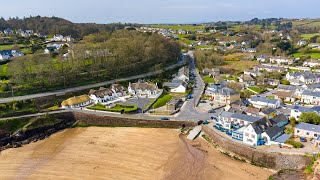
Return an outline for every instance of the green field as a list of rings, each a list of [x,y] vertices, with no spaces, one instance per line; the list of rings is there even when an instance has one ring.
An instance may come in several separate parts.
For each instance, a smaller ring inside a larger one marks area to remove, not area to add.
[[[9,50],[13,49],[15,45],[0,45],[0,50]],[[17,44],[20,48],[25,47],[21,44]]]
[[[311,34],[302,34],[301,36],[304,40],[308,40],[312,37],[318,35],[320,35],[319,33],[313,33]]]
[[[292,55],[296,58],[298,57],[309,56],[313,59],[320,59],[320,53],[305,53],[307,54],[303,53],[296,53]]]
[[[203,78],[204,82],[208,84],[211,83],[215,83],[216,82],[215,79],[214,79],[209,76],[204,76]]]
[[[163,93],[156,101],[153,105],[152,108],[155,109],[166,105],[173,97],[171,94],[167,93]]]
[[[200,30],[204,30],[205,26],[199,25],[195,26],[191,25],[150,25],[150,27],[159,28],[163,28],[175,30],[180,30],[180,29],[184,30],[195,31]]]

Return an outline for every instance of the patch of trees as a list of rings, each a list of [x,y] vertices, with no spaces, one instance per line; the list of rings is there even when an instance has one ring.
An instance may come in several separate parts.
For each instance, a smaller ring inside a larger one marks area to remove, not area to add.
[[[30,29],[45,35],[50,34],[54,34],[71,35],[75,38],[80,38],[87,35],[107,30],[111,31],[119,29],[122,29],[127,26],[140,26],[136,24],[124,24],[118,23],[106,24],[84,23],[73,23],[67,20],[61,18],[55,17],[46,17],[36,16],[34,17],[30,16],[29,18],[25,18],[21,19],[17,17],[15,18],[10,18],[6,21],[4,18],[0,18],[0,30],[2,31],[6,29],[6,28],[10,28],[14,30],[23,29]]]
[[[225,60],[224,59],[221,55],[217,53],[212,50],[204,51],[200,50],[196,50],[194,53],[194,55],[196,59],[196,63],[197,67],[201,69],[208,68],[212,68],[216,66],[221,66],[226,64]]]
[[[304,114],[303,112],[299,118],[300,121],[303,122],[314,124],[319,125],[320,123],[320,117],[317,113],[313,112],[305,112]]]
[[[136,31],[123,30],[119,30],[111,33],[107,32],[94,34],[84,38],[82,42],[70,46],[68,56],[64,56],[64,52],[58,52],[53,59],[52,55],[38,53],[17,58],[8,64],[8,72],[10,76],[10,80],[17,86],[27,88],[45,88],[55,86],[72,86],[86,83],[87,81],[92,82],[100,81],[122,77],[126,77],[153,70],[155,66],[163,66],[176,61],[180,53],[180,47],[173,41],[156,34],[149,34]]]

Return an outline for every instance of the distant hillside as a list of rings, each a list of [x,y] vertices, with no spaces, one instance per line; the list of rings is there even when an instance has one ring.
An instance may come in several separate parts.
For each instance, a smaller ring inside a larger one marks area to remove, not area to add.
[[[47,17],[35,16],[37,17],[22,18],[24,19],[15,18],[11,18],[7,20],[0,18],[0,30],[2,31],[8,28],[15,30],[16,29],[23,29],[25,30],[30,29],[45,35],[51,34],[51,35],[55,34],[70,35],[75,38],[83,37],[83,36],[105,30],[111,31],[117,29],[122,29],[127,26],[140,26],[136,24],[122,24],[118,23],[106,24],[84,23],[73,23],[67,20],[61,18],[55,17]]]

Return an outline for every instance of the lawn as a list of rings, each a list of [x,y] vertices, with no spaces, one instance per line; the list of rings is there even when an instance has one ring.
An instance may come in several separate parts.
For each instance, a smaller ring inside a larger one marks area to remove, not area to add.
[[[155,109],[166,105],[173,97],[171,94],[167,93],[163,93],[156,101],[153,105],[152,108]]]
[[[312,37],[318,35],[320,35],[319,33],[313,33],[311,34],[302,34],[301,36],[304,40],[308,40]]]
[[[136,112],[138,109],[138,107],[134,105],[124,105],[116,104],[114,107],[110,108],[106,108],[104,105],[100,104],[96,104],[96,105],[88,107],[86,108],[93,110],[107,111],[114,112],[120,112],[129,113]]]
[[[215,83],[216,82],[215,79],[214,79],[211,77],[207,75],[208,76],[204,76],[203,78],[204,82],[208,84],[211,83]]]
[[[0,45],[0,50],[10,50],[14,48],[14,45]],[[21,44],[17,44],[20,48],[24,46]]]
[[[260,88],[256,86],[252,86],[250,87],[246,87],[249,89],[257,93],[261,93],[265,91],[265,89]]]
[[[305,53],[307,54],[303,53],[296,53],[292,55],[296,58],[298,57],[309,56],[313,59],[320,59],[320,53]]]
[[[224,75],[225,76],[222,76],[223,79],[230,80],[234,80],[236,83],[238,80],[238,78],[233,76],[230,76],[228,77]]]
[[[205,26],[199,25],[193,26],[195,25],[170,25],[166,24],[168,25],[162,24],[164,25],[150,25],[150,27],[159,28],[163,28],[175,30],[181,30],[179,29],[193,31],[200,30],[204,30]]]

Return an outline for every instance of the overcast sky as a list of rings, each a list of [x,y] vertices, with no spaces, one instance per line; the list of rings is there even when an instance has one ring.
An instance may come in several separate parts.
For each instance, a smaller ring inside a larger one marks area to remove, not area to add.
[[[76,22],[92,22],[99,23],[122,22],[147,23],[190,23],[209,22],[223,20],[249,20],[255,17],[261,18],[272,17],[303,18],[320,18],[319,10],[320,4],[320,0],[2,0],[0,7],[0,16],[5,18],[18,16],[19,17],[27,17],[31,15],[52,16],[61,17]]]

